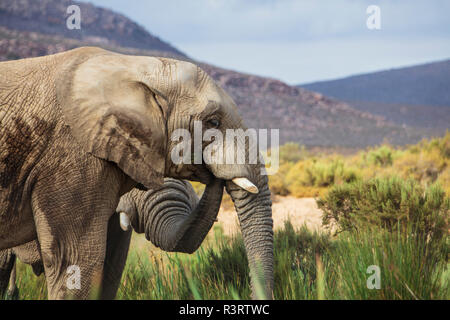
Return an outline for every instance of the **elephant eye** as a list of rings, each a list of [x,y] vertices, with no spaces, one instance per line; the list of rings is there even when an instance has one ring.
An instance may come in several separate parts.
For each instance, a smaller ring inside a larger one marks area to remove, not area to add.
[[[211,119],[207,121],[209,122],[208,123],[210,127],[214,128],[218,128],[220,125],[220,121],[216,119]]]

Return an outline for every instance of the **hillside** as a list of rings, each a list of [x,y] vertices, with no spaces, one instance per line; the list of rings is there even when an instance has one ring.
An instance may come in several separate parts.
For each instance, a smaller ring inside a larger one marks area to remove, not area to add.
[[[304,84],[300,86],[338,99],[349,101],[362,101],[386,103],[418,105],[427,105],[445,107],[450,107],[450,60],[403,68],[389,70],[353,76],[341,79]]]
[[[280,129],[280,143],[291,141],[311,146],[331,146],[362,147],[387,141],[394,144],[412,143],[435,132],[428,129],[424,130],[401,126],[388,121],[384,117],[357,110],[345,103],[304,89],[291,86],[277,80],[245,74],[199,63],[235,100],[241,113],[249,126],[256,128],[273,128]],[[12,1],[2,0],[0,4],[0,61],[52,54],[81,46],[93,45],[127,54],[161,56],[190,60],[184,54],[151,34],[124,16],[105,9],[101,9],[89,4],[80,4],[83,17],[90,17],[86,22],[83,18],[82,31],[78,36],[68,35],[63,14],[67,4],[76,2],[49,0],[37,2],[29,0]]]
[[[35,31],[43,34],[58,35],[68,38],[99,43],[105,45],[128,47],[168,52],[181,56],[185,56],[185,54],[148,32],[142,27],[126,17],[107,9],[100,8],[88,3],[66,0],[41,0],[37,1],[25,0],[0,0],[0,26],[13,30],[24,31]],[[66,26],[66,18],[70,15],[66,13],[67,7],[72,4],[76,4],[80,7],[81,15],[81,30],[69,30]]]
[[[422,135],[431,133],[423,131],[395,125],[387,121],[382,117],[353,109],[346,103],[300,88],[293,87],[277,80],[244,74],[207,65],[201,64],[202,68],[206,71],[234,98],[249,126],[257,128],[279,128],[281,142],[293,141],[310,146],[331,146],[360,147],[377,144],[386,141],[395,144],[405,144],[416,140]]]
[[[369,112],[381,116],[398,125],[402,125],[426,128],[440,134],[450,127],[450,60],[439,62],[360,75],[329,81],[325,81],[301,85],[301,87],[347,102],[351,107],[364,112]]]
[[[419,105],[405,104],[387,103],[360,101],[346,101],[351,107],[364,112],[369,112],[376,115],[381,116],[396,124],[404,126],[419,127],[434,131],[438,134],[445,132],[445,130],[450,128],[450,108],[428,105]]]

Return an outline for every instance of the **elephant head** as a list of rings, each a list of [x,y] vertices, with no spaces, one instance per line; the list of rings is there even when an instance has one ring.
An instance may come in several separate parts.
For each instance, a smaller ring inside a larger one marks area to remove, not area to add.
[[[233,100],[201,69],[192,63],[170,59],[121,55],[96,48],[79,55],[76,62],[65,65],[56,86],[58,100],[64,118],[78,144],[87,152],[99,158],[113,162],[134,181],[148,188],[157,189],[162,186],[164,177],[195,180],[208,184],[212,183],[215,189],[219,183],[215,179],[223,181],[234,202],[240,223],[251,271],[254,297],[257,284],[262,284],[265,298],[272,298],[273,278],[273,239],[271,202],[267,178],[263,173],[263,164],[255,162],[250,164],[219,161],[221,153],[224,157],[238,154],[240,143],[246,139],[237,135],[238,143],[217,144],[218,135],[208,140],[203,139],[212,128],[223,137],[227,137],[228,133],[246,129]],[[180,218],[174,228],[180,235],[170,235],[167,239],[157,238],[159,245],[175,250],[182,242],[177,238],[186,233],[196,218],[193,214],[184,220]],[[195,139],[185,151],[182,162],[173,161],[180,141],[172,139],[181,129]],[[243,154],[248,155],[255,151],[250,141]],[[214,206],[201,199],[200,206]],[[201,124],[200,137],[196,134],[197,124]],[[216,201],[215,197],[206,197],[210,201]],[[208,157],[205,152],[208,148],[210,152]],[[143,227],[136,222],[139,228]]]

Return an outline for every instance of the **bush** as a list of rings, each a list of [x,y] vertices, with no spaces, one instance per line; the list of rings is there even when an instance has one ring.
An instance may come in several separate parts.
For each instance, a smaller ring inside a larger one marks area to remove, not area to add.
[[[436,138],[429,141],[427,140],[423,140],[419,145],[424,149],[429,152],[433,150],[434,149],[438,151],[442,157],[446,159],[450,159],[450,131],[447,130],[446,134],[444,137],[440,138]]]
[[[448,219],[450,211],[450,200],[440,186],[434,184],[425,190],[420,184],[413,180],[404,180],[394,177],[392,178],[378,178],[367,181],[360,181],[333,187],[326,196],[317,201],[319,208],[324,211],[323,221],[324,225],[330,225],[336,223],[339,231],[359,228],[363,226],[376,226],[389,231],[397,230],[436,240],[441,239],[448,229]]]
[[[312,159],[295,164],[291,169],[290,169],[286,177],[286,181],[290,190],[293,195],[297,195],[295,191],[302,187],[325,188],[333,185],[357,180],[358,176],[355,170],[346,168],[342,160],[338,159],[333,159],[329,160],[323,159],[315,160],[317,159]]]
[[[367,160],[368,163],[384,167],[392,165],[393,161],[393,156],[394,150],[388,146],[385,145],[370,151],[366,154]]]
[[[294,163],[307,158],[308,154],[304,146],[303,145],[301,146],[295,143],[291,142],[289,142],[279,147],[279,160],[280,164],[287,163],[287,162]],[[269,153],[270,155],[270,150]]]
[[[291,169],[292,165],[291,163],[283,163],[285,164],[281,164],[277,173],[269,176],[269,187],[272,193],[284,196],[288,195],[290,193],[285,176],[289,171]]]
[[[436,181],[438,177],[446,167],[446,161],[441,157],[437,151],[432,152],[423,152],[415,154],[406,154],[395,161],[393,168],[398,174],[405,178],[411,178],[419,182],[426,184],[432,183]]]

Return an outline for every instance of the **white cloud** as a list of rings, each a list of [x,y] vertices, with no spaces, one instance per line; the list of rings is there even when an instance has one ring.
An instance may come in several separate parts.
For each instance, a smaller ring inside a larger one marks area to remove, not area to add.
[[[320,0],[202,0],[190,1],[176,0],[154,1],[130,0],[92,0],[94,4],[111,8],[128,16],[156,35],[188,53],[192,57],[225,67],[282,79],[291,83],[301,83],[327,78],[334,78],[351,74],[450,57],[450,31],[448,20],[450,0],[398,0]],[[372,32],[366,28],[366,7],[371,4],[378,4],[381,8],[382,30]]]
[[[277,78],[291,84],[297,84],[344,77],[350,75],[370,72],[402,66],[406,66],[449,58],[450,42],[443,42],[438,38],[422,38],[420,42],[410,42],[406,39],[402,40],[395,39],[381,40],[366,38],[357,38],[359,39],[310,41],[305,43],[291,42],[267,43],[263,42],[243,43],[199,43],[182,45],[181,48],[190,55],[201,61],[213,63],[219,66],[248,73]],[[210,57],[214,57],[213,62]]]

